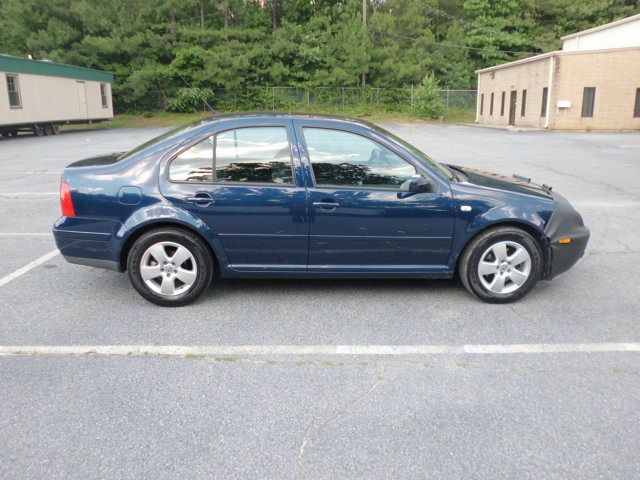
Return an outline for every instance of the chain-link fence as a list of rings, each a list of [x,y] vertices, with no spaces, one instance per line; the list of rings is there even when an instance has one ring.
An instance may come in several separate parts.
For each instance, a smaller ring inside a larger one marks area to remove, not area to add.
[[[417,86],[401,87],[305,87],[287,87],[269,86],[267,87],[251,87],[215,90],[215,103],[220,110],[250,110],[315,109],[343,110],[362,109],[385,111],[410,111],[416,106],[417,96]],[[442,89],[440,94],[444,108],[448,110],[455,109],[472,110],[476,109],[476,90]]]

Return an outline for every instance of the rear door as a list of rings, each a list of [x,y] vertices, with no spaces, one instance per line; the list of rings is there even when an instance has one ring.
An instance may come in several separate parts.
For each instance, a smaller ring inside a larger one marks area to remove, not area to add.
[[[296,120],[296,133],[301,144],[302,156],[311,178],[308,193],[310,229],[309,254],[309,271],[366,272],[436,272],[445,270],[450,252],[454,225],[453,204],[448,183],[436,180],[424,166],[388,145],[384,145],[384,139],[368,137],[366,132],[355,132],[333,128],[305,120]],[[424,176],[434,183],[435,188],[429,193],[409,193],[406,186],[414,176]]]
[[[306,269],[308,249],[308,227],[306,213],[306,194],[299,170],[299,158],[292,147],[293,129],[291,120],[256,121],[254,125],[244,124],[224,129],[190,145],[169,162],[166,174],[161,181],[163,195],[175,204],[201,218],[219,237],[232,268],[241,271],[262,271],[266,270],[293,271]]]

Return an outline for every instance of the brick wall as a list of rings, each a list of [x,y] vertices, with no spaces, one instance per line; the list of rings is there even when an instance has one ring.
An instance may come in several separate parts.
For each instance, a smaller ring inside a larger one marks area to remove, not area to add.
[[[550,127],[556,129],[596,129],[600,130],[619,129],[640,129],[640,118],[633,118],[636,90],[640,85],[640,49],[622,49],[584,53],[564,53],[556,57],[556,77],[552,97],[553,113]],[[596,87],[593,117],[582,118],[582,104],[584,87]],[[571,102],[571,108],[557,108],[558,100],[567,100]]]

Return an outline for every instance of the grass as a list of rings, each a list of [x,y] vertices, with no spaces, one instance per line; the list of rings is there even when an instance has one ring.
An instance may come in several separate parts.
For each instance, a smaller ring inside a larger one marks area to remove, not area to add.
[[[64,126],[65,130],[136,128],[154,128],[183,125],[207,118],[212,116],[211,112],[191,113],[146,112],[141,114],[118,114],[111,120],[99,123]],[[396,112],[377,112],[372,114],[361,115],[360,118],[376,123],[436,123],[440,120],[424,120],[410,113]],[[472,123],[475,119],[475,112],[468,110],[448,110],[443,117],[443,123]],[[354,116],[352,112],[346,112],[346,116]],[[340,112],[328,112],[332,114],[340,114]]]

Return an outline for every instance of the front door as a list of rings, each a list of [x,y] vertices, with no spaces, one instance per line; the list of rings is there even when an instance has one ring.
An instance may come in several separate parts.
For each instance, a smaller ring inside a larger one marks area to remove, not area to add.
[[[167,199],[203,220],[217,235],[225,251],[231,268],[241,271],[258,271],[271,270],[294,271],[306,269],[308,249],[308,226],[306,214],[306,196],[304,186],[298,186],[294,166],[299,160],[292,155],[291,141],[293,133],[291,121],[282,121],[263,126],[229,129],[205,138],[173,158],[168,164],[168,178],[162,179],[162,193]]]
[[[77,98],[79,111],[79,119],[84,119],[88,118],[88,114],[86,94],[86,85],[84,81],[76,81],[76,86]]]
[[[517,94],[517,90],[516,92],[515,90],[510,92],[510,100],[509,119],[509,123],[510,127],[515,125],[516,114]]]
[[[296,131],[312,168],[313,184],[308,190],[310,231],[309,248],[309,271],[360,272],[431,272],[444,270],[449,258],[453,229],[452,203],[449,191],[433,179],[433,192],[410,194],[407,189],[408,184],[421,172],[415,165],[379,142],[365,136],[347,131],[306,126],[302,123]]]

